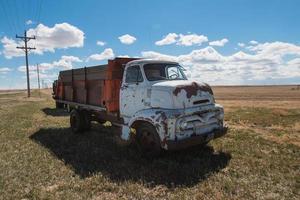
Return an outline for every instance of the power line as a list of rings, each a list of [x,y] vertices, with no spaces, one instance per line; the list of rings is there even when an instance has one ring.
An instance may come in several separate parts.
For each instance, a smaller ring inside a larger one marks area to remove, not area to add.
[[[12,19],[12,23],[15,28],[15,32],[18,32],[19,30],[18,24],[18,20],[15,13],[16,9],[12,4],[14,3],[11,1],[7,1],[7,8],[9,12],[7,13],[9,14],[13,17],[10,18]]]
[[[35,5],[36,8],[34,14],[34,19],[33,19],[36,23],[37,21],[39,9],[40,0],[37,0],[36,3],[36,7]]]
[[[27,44],[28,41],[32,39],[34,40],[36,39],[35,36],[31,37],[27,37],[27,33],[25,29],[24,33],[24,36],[20,36],[16,35],[16,38],[22,39],[24,42],[25,46],[20,47],[16,47],[19,49],[23,49],[25,51],[26,65],[27,82],[27,93],[29,98],[30,96],[30,84],[29,75],[28,58],[28,50],[33,50],[37,48],[32,47],[28,47]]]
[[[19,11],[18,7],[19,7],[16,1],[17,0],[14,0],[14,7],[13,5],[14,9],[12,9],[16,12],[15,17],[16,15],[16,23],[18,30],[21,30],[22,26],[22,23],[19,16]]]
[[[40,0],[37,2],[36,11],[35,21],[36,25],[38,26],[40,22],[41,13],[42,9],[43,0]],[[35,45],[36,45],[39,39],[39,34],[38,36],[39,32],[38,34],[39,30],[38,27],[37,27],[33,30],[35,31],[35,36],[36,34],[37,40],[35,41]]]
[[[10,29],[12,33],[15,32],[16,32],[16,30],[13,25],[12,21],[10,19],[8,14],[6,10],[6,5],[5,7],[4,1],[0,1],[2,9],[3,9],[3,12],[6,18],[9,25]]]
[[[25,6],[26,2],[25,1],[21,1],[22,3],[21,4],[21,8],[23,12],[22,13],[21,18],[23,25],[23,29],[26,29],[26,22],[27,22],[25,10],[26,10]]]
[[[38,12],[39,10],[38,14],[37,23],[37,26],[40,22],[41,14],[42,8],[43,0],[40,0],[39,8]]]

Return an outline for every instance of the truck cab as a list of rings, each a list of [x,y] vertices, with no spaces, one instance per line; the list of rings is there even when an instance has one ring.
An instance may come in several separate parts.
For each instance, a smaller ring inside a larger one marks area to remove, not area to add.
[[[178,149],[197,144],[205,143],[212,139],[225,134],[227,129],[223,124],[224,112],[223,107],[215,103],[214,97],[211,87],[207,84],[199,82],[188,80],[184,73],[184,68],[175,62],[143,59],[144,60],[135,60],[126,64],[120,91],[120,115],[124,120],[124,124],[131,128],[136,122],[151,124],[155,130],[159,138],[162,149]],[[127,139],[128,133],[124,132],[123,138]],[[143,140],[147,140],[147,132],[143,136]]]

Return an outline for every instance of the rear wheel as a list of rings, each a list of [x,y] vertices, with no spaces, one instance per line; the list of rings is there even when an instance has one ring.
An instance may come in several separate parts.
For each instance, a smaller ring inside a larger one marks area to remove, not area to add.
[[[87,131],[91,129],[91,117],[89,112],[87,111],[81,111],[81,115],[83,122],[83,129]]]
[[[160,139],[158,134],[155,128],[151,124],[147,123],[141,123],[137,128],[137,133],[136,138],[138,147],[144,156],[149,157],[154,157],[158,156],[161,152],[161,148]]]
[[[72,132],[76,134],[81,133],[84,131],[84,125],[85,127],[84,122],[83,117],[82,117],[80,112],[78,110],[74,109],[73,109],[70,114],[70,124]]]

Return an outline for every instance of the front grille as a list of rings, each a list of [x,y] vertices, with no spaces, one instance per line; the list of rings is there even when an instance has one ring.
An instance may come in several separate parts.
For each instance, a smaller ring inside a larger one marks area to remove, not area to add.
[[[193,102],[194,105],[203,104],[203,103],[207,103],[211,102],[207,99],[201,99],[203,100],[198,100]]]
[[[189,116],[185,116],[177,120],[177,125],[176,123],[178,133],[182,133],[188,131],[188,132],[192,131],[192,132],[197,134],[201,134],[207,130],[211,129],[209,128],[214,128],[218,126],[219,124],[219,112],[213,111],[206,111],[208,112],[204,112],[195,114]],[[180,128],[183,122],[187,123],[186,124],[185,128]]]

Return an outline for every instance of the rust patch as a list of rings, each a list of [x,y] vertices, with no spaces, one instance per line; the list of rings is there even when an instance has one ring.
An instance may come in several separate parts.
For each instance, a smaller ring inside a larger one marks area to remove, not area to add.
[[[161,115],[161,123],[163,124],[164,132],[165,130],[165,135],[168,135],[168,126],[166,122],[167,118],[166,114],[164,113],[166,112],[162,112]]]
[[[165,133],[165,135],[168,135],[168,126],[166,122],[164,121],[162,122]]]
[[[167,118],[167,117],[165,113],[163,111],[161,114],[161,118],[164,122]]]
[[[161,142],[162,146],[164,146],[168,143],[167,142],[166,136]]]
[[[137,120],[146,121],[152,124],[152,120],[144,117],[139,117],[135,119]]]
[[[203,91],[208,92],[213,95],[212,91],[209,85],[205,84],[206,85],[200,85],[195,82],[191,82],[193,83],[190,85],[181,85],[177,86],[173,92],[173,93],[176,97],[181,91],[181,90],[185,90],[186,92],[186,94],[187,98],[191,98],[191,96],[196,96],[198,91]]]

